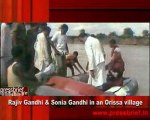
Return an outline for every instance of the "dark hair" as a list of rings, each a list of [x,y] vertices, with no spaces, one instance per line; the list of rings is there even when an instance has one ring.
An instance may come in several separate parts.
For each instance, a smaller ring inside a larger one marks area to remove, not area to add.
[[[85,29],[81,29],[80,32],[81,33],[85,33]]]
[[[15,58],[19,57],[23,54],[23,50],[21,46],[14,46],[11,51],[13,58]]]
[[[39,23],[41,27],[42,26],[47,26],[47,23]]]
[[[68,30],[68,25],[66,24],[62,24],[60,27],[60,29],[63,29]]]
[[[32,27],[39,26],[38,23],[30,23],[31,28]]]
[[[88,36],[88,34],[86,33],[80,33],[78,37],[83,37],[81,38]]]
[[[111,44],[116,44],[116,40],[114,39],[112,39],[108,42]]]
[[[50,32],[51,30],[51,28],[47,26],[44,26],[43,28],[43,32],[44,31]]]
[[[93,34],[91,34],[91,37],[97,37]]]
[[[73,54],[76,54],[74,55],[78,56],[78,52],[76,51],[74,51]]]

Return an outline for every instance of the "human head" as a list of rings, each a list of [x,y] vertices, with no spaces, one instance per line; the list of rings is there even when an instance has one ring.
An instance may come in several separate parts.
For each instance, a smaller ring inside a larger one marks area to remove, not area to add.
[[[97,37],[93,34],[89,35],[92,37]]]
[[[115,39],[111,39],[109,42],[109,46],[112,48],[116,46],[116,40]]]
[[[31,27],[30,23],[24,23],[26,31],[30,30],[31,28]]]
[[[60,26],[61,34],[64,35],[67,33],[68,29],[68,25],[64,24],[63,24]]]
[[[47,28],[47,23],[38,23],[39,29],[38,31],[40,32],[38,33],[43,32],[43,30],[46,26]]]
[[[76,51],[74,51],[73,54],[75,57],[78,57],[78,52]]]
[[[17,30],[18,28],[19,32],[25,32],[26,31],[25,24],[23,23],[18,23],[17,26]]]
[[[82,41],[84,44],[88,36],[88,34],[84,33],[80,33],[78,37],[81,43]]]
[[[43,31],[45,35],[45,36],[49,36],[50,32],[51,32],[51,28],[47,26],[45,26],[44,28],[43,26]]]
[[[12,55],[14,59],[20,59],[23,55],[23,51],[22,47],[17,45],[18,46],[14,46],[11,51]]]
[[[81,29],[80,32],[81,33],[85,33],[85,29]]]
[[[35,28],[38,29],[39,25],[38,23],[30,23],[31,28]]]

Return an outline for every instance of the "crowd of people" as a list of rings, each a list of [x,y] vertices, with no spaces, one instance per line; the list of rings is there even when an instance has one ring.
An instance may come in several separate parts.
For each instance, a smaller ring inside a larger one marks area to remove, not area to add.
[[[52,37],[50,37],[51,28],[45,23],[2,23],[1,26],[1,85],[11,87],[18,87],[23,86],[22,81],[27,80],[32,80],[32,81],[36,80],[35,74],[43,71],[55,60],[57,66],[57,70],[56,74],[60,76],[67,77],[67,66],[71,71],[73,76],[75,75],[74,68],[81,74],[81,69],[85,74],[87,69],[89,74],[88,84],[92,85],[96,87],[100,86],[107,82],[106,70],[108,70],[108,74],[114,79],[118,79],[122,78],[124,70],[124,62],[122,58],[120,49],[115,40],[114,39],[110,40],[109,44],[112,49],[110,62],[106,66],[105,61],[105,53],[102,45],[98,39],[86,33],[82,30],[77,38],[85,45],[85,50],[87,54],[88,62],[86,70],[83,68],[78,59],[78,51],[74,51],[74,52],[70,54],[67,42],[68,40],[67,32],[69,28],[67,24],[62,24]],[[52,54],[54,54],[55,59],[54,60]]]

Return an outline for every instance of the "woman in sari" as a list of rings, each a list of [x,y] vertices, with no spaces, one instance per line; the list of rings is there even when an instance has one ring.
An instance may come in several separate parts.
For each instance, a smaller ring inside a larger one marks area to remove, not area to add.
[[[116,42],[117,41],[113,39],[112,38],[109,42],[110,47],[112,48],[111,55],[111,61],[106,65],[106,69],[107,69],[109,74],[107,75],[110,76],[112,77],[110,78],[117,79],[115,78],[119,79],[123,77],[124,69],[125,71],[124,67],[124,65],[125,67],[124,62],[122,58],[121,51],[119,47]]]

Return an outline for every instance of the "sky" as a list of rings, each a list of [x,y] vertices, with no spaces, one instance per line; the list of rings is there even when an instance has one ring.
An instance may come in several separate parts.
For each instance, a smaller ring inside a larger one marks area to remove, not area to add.
[[[130,27],[134,32],[136,34],[133,34],[138,36],[142,35],[142,31],[145,30],[149,30],[150,26],[149,27],[149,23],[65,23],[66,24],[69,26],[69,31],[68,29],[67,35],[78,35],[80,30],[83,29],[85,29],[85,32],[91,34],[93,34],[104,33],[108,35],[111,32],[115,32],[119,35],[121,35],[123,32],[124,28]],[[61,23],[48,23],[48,26],[50,26],[52,30],[51,33],[52,36],[56,30],[57,31],[60,25],[64,23]]]

